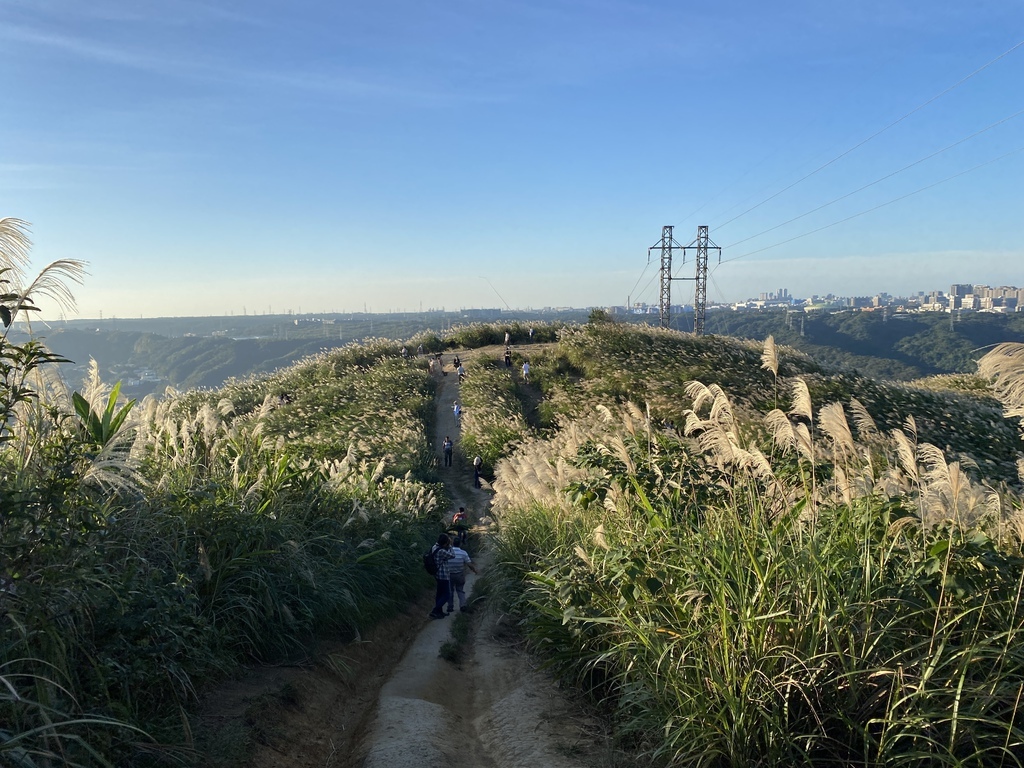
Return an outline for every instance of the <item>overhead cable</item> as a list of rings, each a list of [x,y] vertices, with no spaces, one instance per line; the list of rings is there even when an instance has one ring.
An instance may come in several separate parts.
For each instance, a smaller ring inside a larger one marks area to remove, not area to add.
[[[780,242],[737,256],[728,259],[724,259],[719,263],[723,264],[769,250],[843,223],[875,211],[894,203],[898,202],[989,165],[1011,156],[1024,150],[1024,145],[1005,154],[982,163],[911,192],[839,220]]]
[[[945,147],[915,161],[898,170],[892,172],[856,189],[786,221],[731,244],[728,249],[773,231],[819,211],[835,203],[845,199],[914,167],[943,153],[963,143],[1024,113],[1024,109],[1017,112],[971,134]]]
[[[725,222],[716,226],[716,230],[720,230],[732,222],[753,211],[838,161],[921,110],[958,87],[1017,49],[1024,45],[1024,39],[1004,52],[905,114],[838,155],[827,162],[801,177],[787,186]]]

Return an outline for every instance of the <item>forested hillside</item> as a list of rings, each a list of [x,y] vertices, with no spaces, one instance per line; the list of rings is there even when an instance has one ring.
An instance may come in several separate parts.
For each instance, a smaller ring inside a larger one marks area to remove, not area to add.
[[[824,314],[806,313],[800,311],[769,310],[765,311],[717,311],[707,314],[706,332],[762,341],[771,334],[777,342],[802,350],[822,364],[858,369],[862,374],[881,379],[906,380],[937,374],[973,373],[976,362],[990,346],[1000,342],[1024,342],[1024,314],[965,313],[961,315],[922,313],[891,313],[853,311]]]

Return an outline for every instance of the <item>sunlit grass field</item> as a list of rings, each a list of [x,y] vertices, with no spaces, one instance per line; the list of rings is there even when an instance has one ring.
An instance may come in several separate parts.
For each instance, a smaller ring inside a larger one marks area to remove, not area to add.
[[[493,484],[500,575],[493,584],[535,648],[561,676],[594,698],[643,765],[1021,765],[1024,741],[1019,712],[1024,690],[1019,430],[997,398],[1015,395],[1012,364],[979,375],[895,385],[825,369],[790,349],[594,322],[584,327],[536,327],[530,387],[497,360],[479,360],[462,386],[462,451],[482,455]],[[198,760],[191,719],[200,690],[248,662],[293,660],[311,652],[317,636],[352,637],[424,589],[418,551],[436,532],[443,506],[431,444],[435,385],[422,358],[401,356],[403,343],[379,340],[320,354],[271,375],[131,404],[97,378],[73,399],[46,373],[55,366],[39,348],[5,346],[8,371],[0,459],[0,759],[15,765],[144,765]],[[403,345],[439,351],[528,341],[526,327],[490,324],[424,334]]]
[[[495,509],[500,526],[498,545],[511,609],[521,616],[528,638],[559,674],[595,698],[616,723],[622,740],[658,765],[1019,765],[1024,763],[1024,733],[1020,711],[1024,689],[1022,514],[1015,453],[1021,446],[1016,423],[1003,417],[992,394],[892,385],[826,371],[788,350],[604,324],[568,331],[534,370],[545,394],[561,413],[560,428],[519,441],[497,468]]]

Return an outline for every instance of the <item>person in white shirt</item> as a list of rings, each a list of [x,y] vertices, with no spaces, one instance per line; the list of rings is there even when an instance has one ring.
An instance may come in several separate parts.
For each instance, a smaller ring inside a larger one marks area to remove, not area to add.
[[[524,361],[522,366],[522,370],[524,382],[528,384],[529,380],[530,366],[529,361]]]

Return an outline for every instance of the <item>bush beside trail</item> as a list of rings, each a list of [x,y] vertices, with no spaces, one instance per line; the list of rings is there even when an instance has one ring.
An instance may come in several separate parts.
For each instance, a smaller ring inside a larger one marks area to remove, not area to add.
[[[0,445],[0,563],[0,761],[57,760],[69,765],[146,765],[157,756],[188,761],[187,733],[184,727],[199,689],[247,662],[303,658],[317,635],[354,636],[421,591],[426,580],[415,555],[439,527],[441,503],[425,429],[434,387],[425,370],[398,356],[398,344],[384,342],[328,352],[270,376],[127,406],[96,379],[82,400],[86,418],[40,392],[14,405],[11,430]]]

